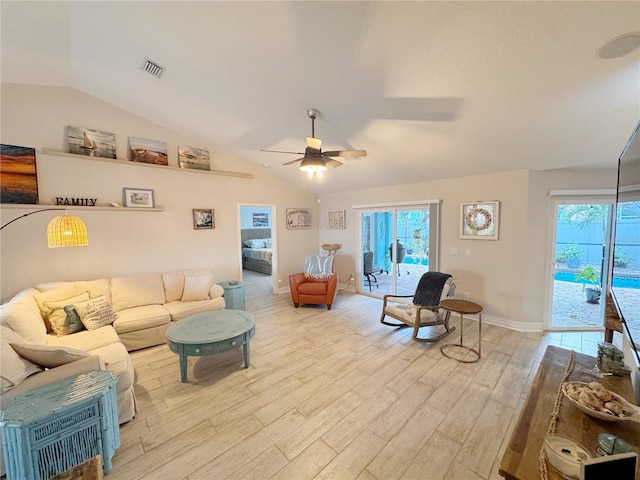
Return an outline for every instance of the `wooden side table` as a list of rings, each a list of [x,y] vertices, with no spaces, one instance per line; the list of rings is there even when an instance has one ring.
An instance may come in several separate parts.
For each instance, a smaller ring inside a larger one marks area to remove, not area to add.
[[[245,283],[233,280],[225,281],[218,283],[224,288],[225,309],[244,310],[245,306],[244,284]]]
[[[445,299],[440,302],[440,307],[450,312],[459,313],[461,321],[460,330],[460,343],[454,344],[445,344],[440,347],[441,351],[446,357],[465,363],[476,363],[481,357],[481,323],[482,319],[481,314],[483,307],[477,303],[466,300],[458,299]],[[478,350],[463,345],[463,318],[465,314],[478,314]],[[470,360],[463,359],[452,356],[446,352],[454,348],[466,350],[476,354],[477,358]]]
[[[101,456],[105,474],[112,469],[112,458],[120,444],[116,394],[116,378],[110,371],[94,371],[62,379],[53,383],[34,388],[15,398],[2,412],[0,423],[2,445],[8,480],[17,479],[36,479],[47,478],[63,472],[97,455]]]

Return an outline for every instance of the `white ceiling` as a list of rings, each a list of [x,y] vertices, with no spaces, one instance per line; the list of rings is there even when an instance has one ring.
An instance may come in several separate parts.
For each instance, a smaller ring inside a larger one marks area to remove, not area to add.
[[[322,193],[519,169],[549,169],[577,166],[613,165],[640,116],[640,50],[606,61],[596,54],[605,43],[622,34],[640,31],[640,2],[482,2],[177,2],[13,2],[1,1],[1,76],[2,82],[70,86],[203,142],[195,147],[211,148],[214,167],[216,151],[229,151],[257,165],[270,163],[272,172]],[[294,166],[280,166],[294,156],[259,152],[263,149],[303,151],[312,126],[305,110],[315,106],[323,114],[314,127],[326,150],[352,148],[368,150],[366,158],[344,159],[344,166],[329,170],[321,180],[310,180]],[[139,69],[145,55],[167,68],[161,79],[152,78]]]

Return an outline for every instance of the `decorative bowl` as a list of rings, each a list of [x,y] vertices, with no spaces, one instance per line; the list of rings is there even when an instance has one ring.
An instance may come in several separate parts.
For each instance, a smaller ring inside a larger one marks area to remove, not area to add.
[[[545,454],[551,466],[561,474],[564,478],[578,479],[580,475],[581,464],[592,457],[586,448],[569,438],[561,435],[553,434],[546,437],[544,443]]]
[[[574,406],[588,415],[598,419],[611,422],[630,421],[640,423],[640,408],[632,404],[616,393],[605,389],[615,400],[621,407],[621,413],[617,415],[604,410],[598,410],[588,405],[579,402],[570,397],[568,391],[572,386],[576,387],[590,389],[589,384],[582,382],[564,382],[561,387],[562,391],[565,396]]]

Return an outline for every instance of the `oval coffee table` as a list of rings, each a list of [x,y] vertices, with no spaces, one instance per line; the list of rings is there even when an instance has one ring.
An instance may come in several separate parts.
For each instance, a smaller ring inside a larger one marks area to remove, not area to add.
[[[187,382],[187,356],[205,356],[224,352],[242,345],[244,354],[244,367],[249,368],[249,342],[255,331],[255,317],[250,313],[239,310],[218,310],[192,315],[172,324],[167,328],[166,333],[170,350],[179,355],[181,382]]]

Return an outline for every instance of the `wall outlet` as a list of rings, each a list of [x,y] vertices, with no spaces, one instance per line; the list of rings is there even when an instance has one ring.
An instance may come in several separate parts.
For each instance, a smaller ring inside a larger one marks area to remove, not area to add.
[[[353,280],[355,278],[354,275],[355,274],[351,274],[349,278],[349,280]]]

